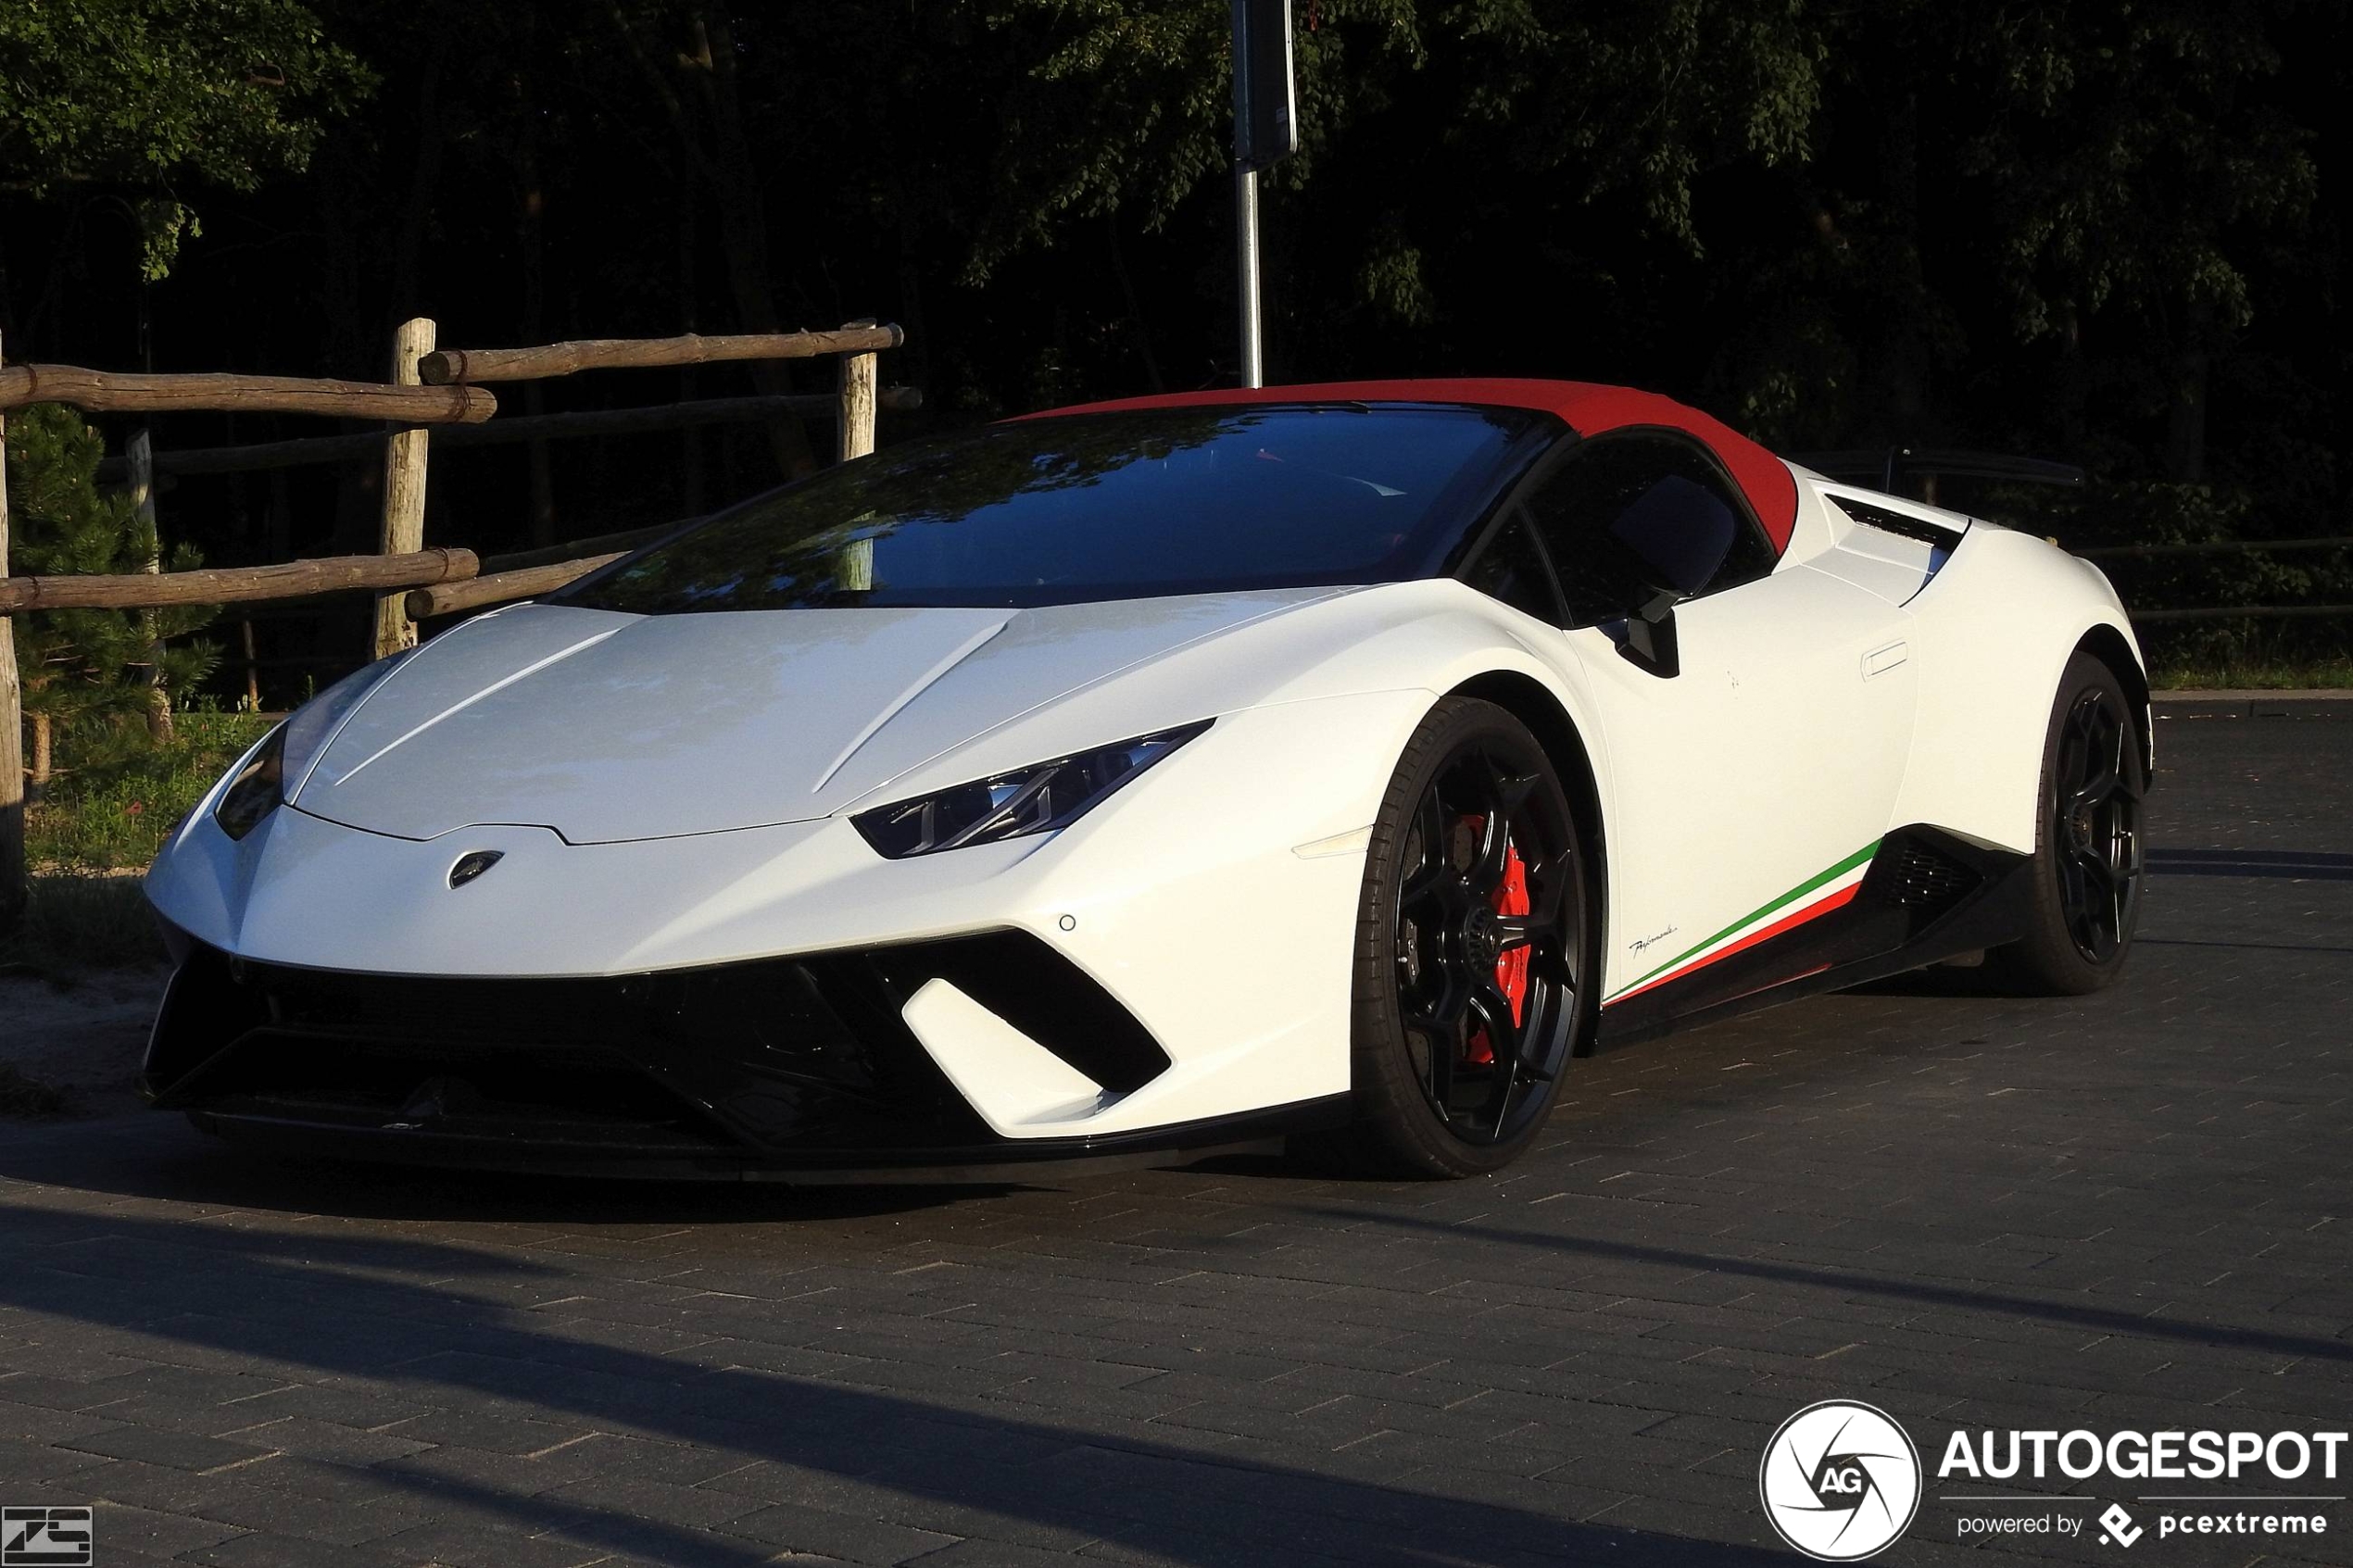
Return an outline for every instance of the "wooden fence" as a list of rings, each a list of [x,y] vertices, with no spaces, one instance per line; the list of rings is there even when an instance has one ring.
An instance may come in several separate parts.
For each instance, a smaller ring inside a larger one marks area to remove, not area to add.
[[[70,608],[134,609],[303,599],[339,592],[378,595],[372,649],[378,658],[416,643],[418,621],[552,591],[673,529],[675,523],[484,560],[465,548],[426,548],[423,538],[427,467],[434,447],[528,442],[796,417],[834,417],[840,461],[873,451],[878,410],[918,407],[917,393],[880,387],[877,355],[904,342],[899,327],[861,320],[830,332],[585,341],[506,349],[438,349],[433,320],[416,318],[397,328],[388,383],[223,374],[128,374],[52,365],[0,366],[0,935],[20,921],[26,891],[21,684],[6,618],[16,612]],[[48,401],[105,413],[226,411],[302,413],[387,421],[384,431],[206,449],[154,452],[143,438],[101,473],[150,498],[157,475],[245,471],[381,458],[384,464],[378,553],[257,567],[103,576],[9,576],[6,419],[8,410]],[[636,408],[496,420],[497,398],[483,383],[529,382],[588,370],[813,358],[839,357],[839,388],[834,395],[717,398]],[[249,623],[244,638],[249,682],[255,661]]]

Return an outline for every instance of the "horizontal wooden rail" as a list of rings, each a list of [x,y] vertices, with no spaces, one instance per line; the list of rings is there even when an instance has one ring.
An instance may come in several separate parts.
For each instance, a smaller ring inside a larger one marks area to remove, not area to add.
[[[529,598],[559,589],[625,556],[628,551],[616,551],[573,560],[481,576],[414,590],[406,596],[405,607],[409,619],[417,621],[508,601]]]
[[[437,548],[402,555],[328,558],[264,566],[141,574],[0,577],[0,613],[66,608],[147,608],[296,598],[339,592],[399,590],[476,577],[481,567],[475,553],[460,548]]]
[[[661,339],[581,340],[540,346],[472,350],[448,349],[424,355],[419,361],[420,377],[429,385],[450,385],[554,378],[590,370],[659,368],[726,361],[811,358],[830,354],[865,353],[899,347],[905,336],[896,324],[822,332],[707,336],[695,334]]]
[[[2128,611],[2129,618],[2135,622],[2151,622],[2212,619],[2290,619],[2343,617],[2353,618],[2353,605],[2210,607]]]
[[[2263,540],[2230,541],[2097,546],[2071,552],[2085,558],[2128,558],[2246,552],[2274,552],[2353,546],[2353,535]]]
[[[480,388],[461,386],[406,386],[331,380],[213,373],[163,374],[107,372],[69,366],[36,364],[0,368],[0,410],[38,403],[63,403],[92,412],[286,412],[390,420],[409,425],[479,423],[489,419],[497,408],[495,395]]]
[[[686,526],[690,520],[683,520],[579,539],[543,547],[484,558],[481,568],[484,576],[567,562],[616,552],[626,553],[654,542]]]
[[[812,418],[837,417],[841,402],[832,395],[814,394],[707,399],[639,408],[505,418],[438,431],[432,439],[434,450],[513,444],[532,440],[665,431],[727,422],[752,422],[783,415]],[[381,460],[385,433],[368,432],[231,446],[155,452],[152,461],[156,473],[182,476],[256,471],[326,463]],[[923,399],[918,389],[894,386],[882,393],[879,407],[898,412],[920,408]],[[120,483],[128,474],[127,460],[117,457],[100,462],[97,477],[103,483]]]

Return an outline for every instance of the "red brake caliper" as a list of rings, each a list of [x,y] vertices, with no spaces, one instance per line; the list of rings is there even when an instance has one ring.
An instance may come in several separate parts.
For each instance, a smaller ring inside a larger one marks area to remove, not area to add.
[[[1498,958],[1495,981],[1511,1006],[1515,1026],[1523,1022],[1530,953],[1526,945],[1508,949]],[[1514,846],[1507,846],[1503,879],[1494,895],[1494,912],[1507,916],[1526,915],[1531,909],[1524,861]],[[1492,1044],[1484,1026],[1473,1030],[1466,1039],[1466,1060],[1472,1065],[1491,1065],[1494,1059]],[[1467,816],[1463,822],[1476,834],[1484,827],[1484,819]]]

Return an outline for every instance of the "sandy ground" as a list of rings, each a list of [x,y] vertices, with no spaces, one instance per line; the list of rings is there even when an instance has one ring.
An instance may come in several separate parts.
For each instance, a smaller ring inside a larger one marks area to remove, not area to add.
[[[170,970],[160,965],[149,970],[96,972],[64,988],[38,979],[0,975],[0,1058],[28,1076],[66,1091],[78,1113],[101,1113],[132,1109],[139,1103],[132,1083]]]

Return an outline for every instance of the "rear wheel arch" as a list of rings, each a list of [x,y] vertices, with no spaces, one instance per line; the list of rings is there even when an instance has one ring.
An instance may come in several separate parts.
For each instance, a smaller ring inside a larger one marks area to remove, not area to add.
[[[2147,782],[2154,783],[2153,721],[2150,686],[2144,666],[2126,637],[2114,626],[2103,623],[2091,628],[2077,643],[2073,651],[2088,654],[2108,667],[2122,686],[2132,709]]]
[[[1445,695],[1486,700],[1510,712],[1534,734],[1561,780],[1593,870],[1590,897],[1599,932],[1598,951],[1608,953],[1609,845],[1595,775],[1589,752],[1574,721],[1557,696],[1533,677],[1513,671],[1493,671],[1466,681]],[[1593,1044],[1590,1036],[1578,1042],[1578,1055],[1590,1054]]]

